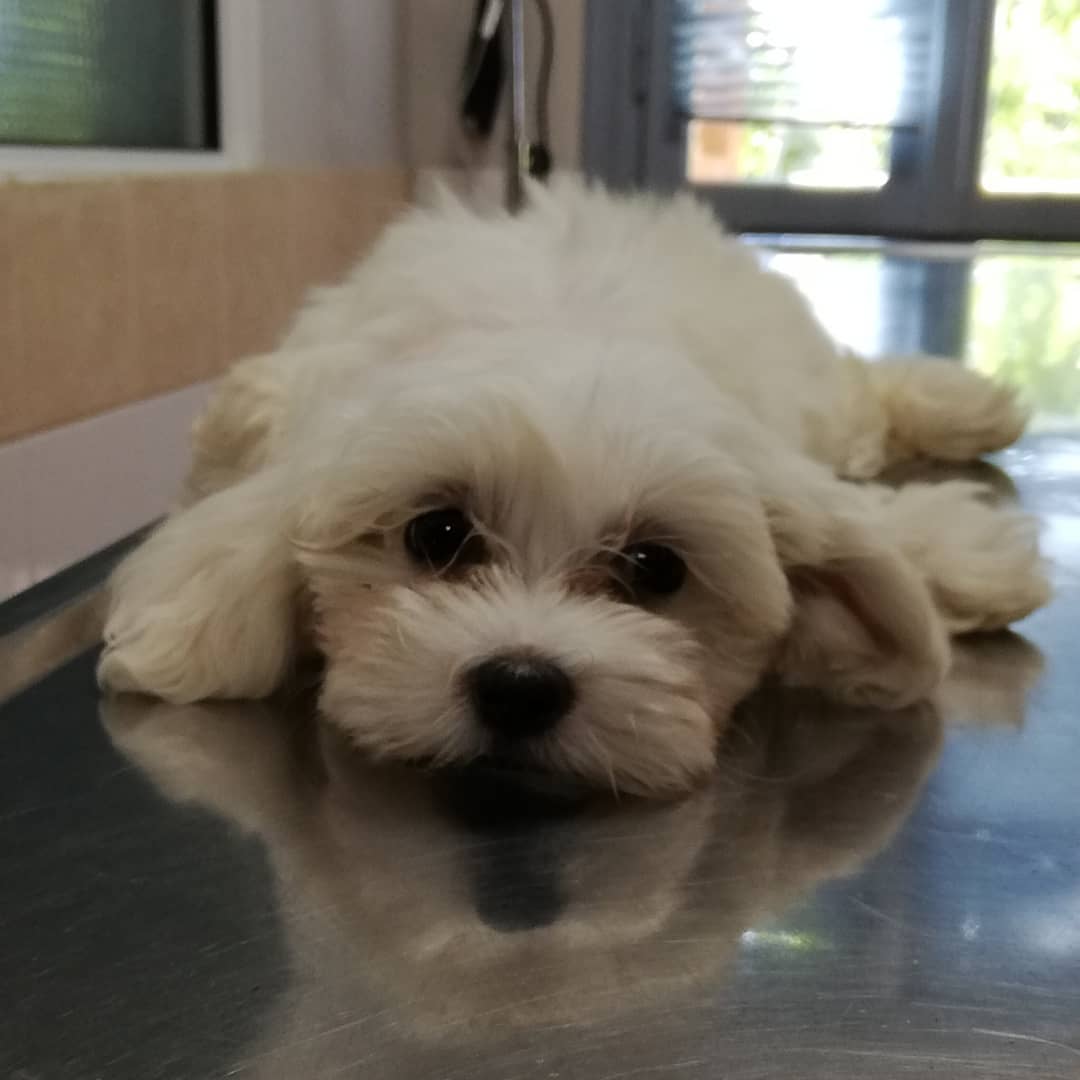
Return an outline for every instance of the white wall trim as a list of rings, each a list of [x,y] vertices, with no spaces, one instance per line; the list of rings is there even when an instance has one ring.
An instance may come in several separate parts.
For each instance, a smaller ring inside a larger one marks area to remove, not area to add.
[[[222,159],[222,167],[238,169],[258,166],[265,155],[264,138],[264,36],[263,11],[258,0],[218,0],[218,45],[220,110],[222,150],[217,156]],[[299,5],[310,18],[311,7]]]
[[[0,148],[0,177],[32,182],[115,175],[206,173],[241,167],[221,151],[167,151],[25,146],[11,145]]]

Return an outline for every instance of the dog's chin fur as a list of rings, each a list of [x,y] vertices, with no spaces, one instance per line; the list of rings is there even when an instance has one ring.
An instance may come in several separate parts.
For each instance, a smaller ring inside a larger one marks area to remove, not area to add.
[[[278,352],[237,365],[198,424],[186,504],[117,572],[100,675],[105,684],[177,700],[267,695],[286,677],[296,656],[314,644],[326,658],[322,708],[353,740],[378,755],[461,763],[492,752],[625,790],[663,794],[683,790],[711,767],[716,736],[735,706],[767,671],[850,703],[898,708],[930,695],[948,668],[948,633],[999,627],[1028,613],[1048,596],[1030,520],[989,506],[970,483],[892,490],[843,482],[915,454],[958,459],[1003,446],[1019,435],[1024,419],[1010,392],[944,362],[868,366],[830,344],[790,286],[765,273],[689,200],[660,205],[571,188],[546,196],[523,218],[480,221],[454,206],[405,218],[341,287],[318,295]],[[572,711],[549,733],[503,746],[474,717],[461,676],[475,664],[507,650],[537,655],[562,667],[576,688]],[[477,566],[437,573],[407,557],[406,524],[425,510],[450,505],[468,515],[484,548]],[[668,545],[687,565],[686,583],[671,596],[630,596],[617,587],[620,550],[638,541]]]

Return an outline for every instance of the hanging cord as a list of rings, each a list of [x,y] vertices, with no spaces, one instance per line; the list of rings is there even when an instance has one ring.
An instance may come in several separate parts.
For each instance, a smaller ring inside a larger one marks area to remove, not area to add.
[[[498,100],[502,94],[504,82],[503,42],[498,30],[505,17],[505,0],[478,0],[475,9],[470,47],[461,81],[463,127],[467,136],[474,141],[485,141],[491,134]],[[550,0],[533,0],[539,26],[539,51],[533,116],[535,139],[529,142],[528,174],[541,179],[546,178],[552,167],[550,124],[550,99],[555,56],[554,18]]]
[[[530,148],[529,173],[540,179],[544,179],[549,175],[553,165],[550,136],[550,93],[555,54],[554,20],[549,0],[534,0],[540,27],[540,52],[536,88],[535,118],[536,140]]]
[[[503,18],[504,0],[477,0],[468,52],[461,81],[461,118],[464,131],[469,140],[479,142],[485,142],[491,135],[505,78],[502,39],[499,31]]]

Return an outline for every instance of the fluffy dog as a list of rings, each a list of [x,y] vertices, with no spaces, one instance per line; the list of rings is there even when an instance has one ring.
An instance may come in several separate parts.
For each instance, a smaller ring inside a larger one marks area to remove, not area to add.
[[[950,634],[1003,627],[1048,599],[1032,521],[986,504],[977,485],[954,483],[893,489],[859,482],[913,456],[963,461],[1014,442],[1026,421],[1013,393],[950,361],[867,363],[832,344],[795,290],[726,234],[693,199],[622,198],[570,183],[534,193],[523,216],[482,218],[448,199],[404,216],[341,285],[315,292],[277,352],[241,362],[223,380],[194,433],[194,460],[183,505],[115,574],[100,677],[109,688],[147,692],[174,702],[267,696],[284,680],[298,654],[314,646],[326,660],[321,709],[375,754],[447,763],[492,754],[638,792],[679,792],[711,767],[717,733],[735,706],[769,671],[788,684],[812,686],[844,702],[896,709],[928,696],[948,670]]]

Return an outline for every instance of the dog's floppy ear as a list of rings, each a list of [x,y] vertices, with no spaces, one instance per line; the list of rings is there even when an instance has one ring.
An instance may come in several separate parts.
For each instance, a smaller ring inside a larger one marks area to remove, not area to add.
[[[178,704],[211,698],[245,698],[267,696],[281,681],[293,656],[299,586],[289,539],[289,521],[281,494],[283,486],[274,470],[266,470],[176,513],[119,567],[110,584],[110,606],[105,628],[105,650],[97,672],[102,685],[115,690],[144,692]]]
[[[773,538],[793,596],[793,618],[775,666],[782,679],[791,685],[815,687],[844,702],[890,708],[902,707],[926,698],[942,681],[949,665],[949,641],[928,589],[915,567],[873,525],[872,516],[857,489],[830,478],[806,477],[808,484],[765,499]]]

